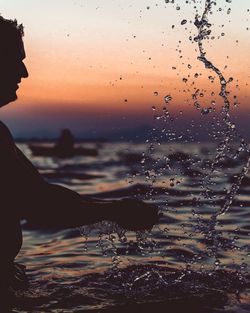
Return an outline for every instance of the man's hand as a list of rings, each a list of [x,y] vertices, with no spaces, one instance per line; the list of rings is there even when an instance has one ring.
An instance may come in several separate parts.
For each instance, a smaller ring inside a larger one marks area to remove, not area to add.
[[[144,230],[150,230],[159,220],[159,212],[158,208],[154,205],[145,203],[145,202],[139,200],[128,198],[126,198],[121,200],[115,201],[112,204],[111,214],[110,219],[118,224],[122,227],[126,229],[135,231]]]

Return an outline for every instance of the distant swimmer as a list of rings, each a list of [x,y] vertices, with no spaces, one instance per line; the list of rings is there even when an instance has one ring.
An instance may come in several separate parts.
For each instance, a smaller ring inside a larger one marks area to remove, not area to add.
[[[61,132],[61,134],[55,146],[56,149],[61,152],[67,154],[67,153],[71,154],[74,149],[74,144],[75,140],[74,137],[69,129],[63,129]]]
[[[8,286],[13,279],[13,275],[20,278],[23,268],[13,263],[22,246],[22,234],[20,220],[25,219],[27,223],[39,228],[71,228],[106,220],[115,221],[123,227],[132,230],[150,229],[158,220],[158,211],[156,207],[135,199],[124,199],[117,201],[109,201],[93,199],[89,197],[83,197],[74,191],[58,185],[50,184],[44,180],[35,167],[17,147],[8,128],[4,123],[0,122],[0,204],[1,208],[0,215],[0,246],[1,250],[0,267],[0,277],[1,285]],[[0,108],[17,99],[16,92],[21,79],[28,77],[28,72],[24,63],[25,53],[23,42],[23,26],[18,24],[16,20],[7,20],[0,16],[0,39],[1,43],[0,50]],[[65,132],[58,144],[71,148],[74,140]]]
[[[32,152],[34,156],[47,156],[63,158],[70,158],[76,156],[89,156],[96,157],[98,154],[98,149],[94,147],[90,148],[83,147],[81,146],[75,147],[75,140],[73,135],[69,129],[63,129],[58,140],[55,145],[51,146],[47,146],[36,144],[29,144],[29,147]]]

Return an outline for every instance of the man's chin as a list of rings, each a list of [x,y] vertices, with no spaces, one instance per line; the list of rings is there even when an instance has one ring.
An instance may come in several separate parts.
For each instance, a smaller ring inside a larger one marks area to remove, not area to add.
[[[0,107],[2,107],[10,103],[11,102],[15,101],[17,99],[17,95],[15,94],[13,94],[7,97],[1,97],[0,95]]]

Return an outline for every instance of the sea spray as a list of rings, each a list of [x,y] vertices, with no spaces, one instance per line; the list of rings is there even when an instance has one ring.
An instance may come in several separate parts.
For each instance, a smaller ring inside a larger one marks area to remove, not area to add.
[[[220,91],[219,95],[223,100],[223,106],[221,112],[225,124],[224,137],[223,141],[219,145],[217,149],[217,153],[215,159],[211,165],[211,169],[210,173],[213,173],[219,160],[224,157],[229,144],[231,140],[236,140],[240,142],[239,152],[246,152],[249,154],[248,146],[244,139],[238,134],[236,126],[231,119],[230,110],[231,106],[229,98],[229,92],[227,89],[227,85],[234,79],[230,77],[227,81],[220,69],[215,66],[207,57],[207,54],[203,45],[203,41],[211,36],[211,26],[212,26],[209,22],[209,14],[211,14],[213,6],[216,5],[216,1],[206,0],[205,4],[205,8],[201,18],[197,15],[194,23],[198,31],[198,35],[194,39],[198,44],[200,54],[198,58],[204,65],[206,69],[212,70],[216,74],[219,79],[220,85]],[[225,198],[225,202],[221,208],[221,210],[215,214],[216,217],[225,214],[229,209],[244,177],[248,174],[250,160],[249,157],[246,163],[242,170],[239,174],[235,183],[231,187],[228,191]],[[230,3],[233,1],[226,1]]]
[[[218,77],[220,85],[219,95],[223,102],[219,118],[214,127],[215,134],[217,124],[221,138],[213,158],[206,163],[197,156],[192,156],[170,151],[161,157],[155,158],[157,147],[166,141],[170,143],[196,141],[192,133],[193,121],[184,133],[175,129],[175,123],[176,117],[172,116],[171,110],[174,105],[174,97],[170,90],[166,91],[163,100],[163,106],[160,114],[156,105],[152,106],[156,126],[152,129],[150,137],[147,141],[149,145],[148,150],[142,154],[141,168],[146,183],[151,186],[145,194],[144,200],[154,201],[157,194],[154,187],[160,182],[165,184],[165,204],[161,208],[164,213],[173,212],[173,208],[168,200],[169,188],[181,187],[184,180],[181,175],[192,175],[199,180],[202,191],[199,196],[194,196],[192,200],[192,211],[193,217],[196,221],[196,225],[190,229],[189,222],[183,221],[181,231],[191,238],[198,234],[203,234],[207,242],[207,250],[195,254],[189,259],[184,257],[187,272],[191,264],[202,263],[203,259],[209,257],[215,258],[214,264],[216,270],[222,265],[218,256],[219,250],[223,248],[217,227],[219,217],[228,212],[244,178],[247,174],[250,163],[248,159],[234,182],[224,195],[222,205],[217,210],[216,179],[217,172],[226,170],[220,164],[227,156],[229,150],[233,151],[234,159],[249,153],[247,145],[243,138],[238,133],[237,128],[231,119],[228,85],[233,81],[233,77],[225,78],[222,71],[209,60],[203,43],[212,36],[212,25],[209,21],[209,17],[216,3],[215,1],[190,1],[190,4],[204,3],[204,11],[200,16],[197,12],[194,23],[197,33],[189,38],[193,43],[198,45],[198,60],[204,65],[206,70],[210,71],[209,79],[213,84]],[[111,256],[114,268],[119,270],[120,261],[118,245],[121,238],[117,234],[117,229],[115,225],[102,223],[100,229],[98,246],[103,252],[103,256]],[[160,232],[166,238],[171,238],[168,227],[163,228],[156,226],[153,232],[137,233],[130,244],[135,244],[142,255],[153,254],[158,247],[154,239],[154,232]],[[217,100],[211,99],[211,106],[204,105],[200,99],[204,99],[205,91],[195,87],[192,96],[193,106],[200,112],[201,116],[208,116],[214,114]],[[202,216],[202,200],[209,200],[209,206],[215,208],[208,223]],[[135,276],[135,282],[152,277],[150,273],[143,273],[139,278]],[[195,173],[191,166],[205,164],[201,166],[204,171]],[[161,249],[162,256],[167,259],[169,249],[166,247]],[[174,4],[179,12],[181,5],[173,1],[164,1],[167,3]],[[126,243],[129,252],[129,244],[125,232],[122,243]],[[162,177],[167,173],[171,175],[168,182]],[[187,27],[186,19],[182,19],[181,25]],[[188,84],[188,78],[184,77],[182,80],[184,84]],[[159,92],[153,91],[154,96],[159,98]],[[188,63],[187,68],[192,70],[192,65]],[[181,275],[177,280],[181,280],[186,275]],[[162,123],[163,127],[157,127],[157,123]],[[135,178],[134,174],[131,180],[134,184]],[[194,78],[198,78],[200,74],[196,73]],[[131,289],[137,284],[132,282]],[[184,117],[181,111],[179,116]],[[111,230],[106,229],[107,224]],[[232,244],[232,250],[236,247]],[[213,97],[215,92],[210,93]]]
[[[229,98],[228,84],[233,81],[233,77],[225,78],[221,70],[217,67],[209,60],[203,43],[211,38],[212,30],[212,25],[209,21],[209,17],[212,13],[213,7],[217,5],[217,1],[207,0],[204,3],[204,11],[200,16],[197,12],[195,19],[194,24],[197,29],[197,33],[194,37],[192,41],[198,44],[199,56],[196,58],[203,63],[206,69],[213,72],[215,76],[209,75],[210,82],[214,82],[216,76],[218,77],[220,84],[220,90],[219,95],[223,101],[223,105],[221,109],[221,115],[224,126],[220,132],[223,137],[216,150],[216,154],[214,158],[210,163],[208,172],[203,177],[201,184],[203,191],[200,198],[196,199],[197,202],[202,199],[215,199],[213,190],[210,187],[217,184],[212,181],[212,177],[215,171],[218,171],[218,164],[227,156],[227,152],[231,149],[231,145],[239,144],[234,159],[245,153],[249,154],[248,146],[245,141],[238,133],[236,125],[232,122],[230,112],[231,105]],[[216,259],[216,266],[220,263],[217,257],[218,247],[217,237],[218,233],[215,229],[217,222],[217,218],[226,213],[230,208],[244,178],[248,173],[250,162],[249,157],[240,172],[236,177],[235,181],[227,191],[222,205],[219,211],[213,213],[207,229],[204,229],[204,223],[200,215],[194,210],[194,214],[197,218],[198,229],[203,232],[206,237],[212,240],[213,244],[212,249],[211,249]],[[192,96],[194,103],[194,107],[201,112],[202,115],[206,115],[211,113],[215,110],[211,107],[204,107],[199,99],[200,97],[203,98],[203,92],[198,88],[196,88]],[[163,120],[166,124],[170,115],[169,111],[167,111],[167,115],[155,116],[156,121]],[[181,6],[174,1],[165,1],[166,3],[170,3],[176,5],[176,10],[180,10]],[[187,20],[183,19],[180,25],[185,25]],[[173,141],[179,139],[175,132]],[[201,1],[189,1],[195,4]],[[183,82],[187,83],[187,79],[183,77]],[[229,7],[226,14],[230,14],[230,9]],[[164,133],[168,127],[167,124],[163,131]],[[192,69],[190,63],[187,68]],[[168,99],[173,100],[167,96],[164,100]],[[213,99],[210,103],[216,104]],[[174,181],[175,177],[170,179]],[[157,141],[161,141],[159,137]],[[227,1],[226,2],[231,3],[231,1]]]

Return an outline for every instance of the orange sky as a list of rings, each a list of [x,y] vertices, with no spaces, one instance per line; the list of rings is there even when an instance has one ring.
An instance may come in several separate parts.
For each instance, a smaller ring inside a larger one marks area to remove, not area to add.
[[[48,0],[36,4],[30,0],[19,2],[15,0],[10,4],[8,0],[2,0],[1,9],[2,15],[6,17],[15,17],[25,25],[25,44],[27,58],[25,62],[29,71],[30,77],[23,81],[18,92],[19,100],[12,104],[9,110],[3,110],[2,116],[8,120],[14,117],[17,122],[22,107],[28,115],[42,109],[48,113],[57,110],[68,112],[73,110],[96,113],[100,110],[121,113],[127,112],[129,116],[134,113],[149,114],[151,106],[155,105],[161,108],[164,104],[164,96],[170,93],[173,98],[171,105],[173,111],[186,109],[191,115],[194,109],[186,104],[191,98],[192,92],[182,92],[184,90],[196,88],[208,90],[219,89],[207,79],[210,74],[197,59],[197,46],[188,39],[196,32],[194,25],[189,22],[194,20],[195,12],[193,5],[182,3],[181,10],[177,12],[176,5],[166,5],[164,1],[151,1],[149,10],[147,0],[130,1],[107,1],[105,6],[101,0],[73,1],[61,1],[60,6]],[[249,25],[248,0],[242,0],[240,8],[234,4],[226,4],[221,0],[218,4],[217,9],[211,19],[214,24],[213,33],[216,39],[223,31],[226,35],[207,43],[206,48],[210,59],[221,69],[228,66],[224,71],[226,77],[235,77],[230,90],[237,95],[241,104],[239,110],[247,111],[250,93],[248,84],[249,78],[249,33],[246,29]],[[189,21],[184,27],[179,22],[185,18]],[[228,7],[232,8],[231,15],[226,14]],[[182,78],[188,78],[188,83],[183,83]],[[195,73],[199,73],[199,78],[194,78]],[[192,69],[187,68],[188,63],[192,65]],[[155,90],[160,95],[154,96]],[[223,10],[219,12],[220,3]],[[206,102],[212,100],[207,97]],[[239,88],[234,87],[239,83]],[[237,23],[240,17],[241,23]],[[46,123],[46,115],[43,122]],[[203,9],[198,5],[198,9]]]

